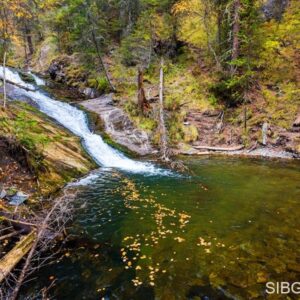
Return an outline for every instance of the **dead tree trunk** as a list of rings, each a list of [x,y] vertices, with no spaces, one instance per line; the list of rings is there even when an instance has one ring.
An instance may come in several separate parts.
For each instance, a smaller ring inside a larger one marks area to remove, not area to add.
[[[164,113],[164,106],[163,102],[164,90],[164,72],[163,67],[164,65],[163,58],[161,58],[160,76],[159,95],[159,108],[160,138],[161,156],[162,160],[167,161],[169,161],[168,153],[167,140],[167,133],[165,124]]]
[[[145,94],[143,83],[143,72],[141,68],[139,68],[138,71],[138,104],[139,114],[144,117],[145,109],[148,108],[148,103]]]
[[[29,51],[29,55],[31,56],[34,52],[34,49],[32,39],[31,32],[27,24],[25,22],[25,30],[24,28],[27,43]]]
[[[265,147],[267,144],[267,139],[268,127],[268,123],[266,122],[264,122],[262,128],[262,143]]]
[[[13,269],[29,251],[31,248],[33,244],[36,237],[36,231],[32,231],[32,232],[25,236],[20,239],[20,240],[14,248],[0,260],[0,281],[1,282],[11,273]]]
[[[91,27],[91,33],[92,41],[94,45],[100,64],[103,71],[105,75],[107,81],[110,87],[111,91],[115,92],[116,90],[111,81],[109,77],[109,75],[105,65],[101,54],[100,47],[98,43],[96,32],[96,28],[95,23],[91,14],[89,10],[89,7],[88,2],[85,2],[84,4],[87,10],[87,15],[86,15],[88,22]]]
[[[6,91],[6,58],[7,54],[5,50],[3,60],[3,96],[4,94],[3,102],[4,100],[3,105],[4,109],[6,109],[6,103],[7,99],[5,98],[7,98]]]
[[[232,33],[233,37],[232,46],[232,55],[231,59],[232,61],[236,60],[239,56],[239,44],[240,22],[240,9],[241,5],[240,0],[236,0],[234,1],[233,12],[233,26]],[[235,66],[233,65],[231,65],[231,74],[234,74],[236,70]]]
[[[112,83],[110,79],[106,68],[102,57],[100,53],[100,47],[99,47],[95,33],[94,27],[93,26],[92,32],[92,36],[93,42],[95,46],[97,54],[98,57],[101,65],[101,67],[105,74],[106,79],[112,91],[114,92],[116,91],[115,88]]]
[[[247,109],[245,105],[244,107],[244,129],[246,132],[247,128]]]

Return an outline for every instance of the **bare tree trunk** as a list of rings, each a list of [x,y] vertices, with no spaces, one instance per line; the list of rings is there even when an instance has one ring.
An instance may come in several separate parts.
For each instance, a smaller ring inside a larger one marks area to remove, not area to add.
[[[217,33],[218,49],[219,51],[217,52],[221,53],[220,52],[222,41],[222,25],[223,17],[223,13],[219,7],[217,15]]]
[[[96,37],[95,32],[95,30],[93,26],[92,33],[93,43],[94,43],[97,53],[97,55],[99,59],[101,66],[105,74],[105,76],[108,82],[111,89],[111,90],[115,92],[116,90],[112,83],[110,79],[106,68],[102,58]]]
[[[262,143],[265,147],[267,144],[267,139],[268,127],[268,123],[266,122],[264,122],[262,128]]]
[[[164,64],[163,58],[161,58],[160,76],[159,95],[159,103],[160,111],[159,109],[160,127],[160,134],[161,152],[161,156],[162,160],[167,161],[169,161],[167,143],[167,133],[165,124],[164,113],[164,106],[163,102],[164,90],[164,72],[163,68]]]
[[[31,32],[27,24],[25,24],[25,34],[28,46],[29,52],[30,57],[34,52],[34,49],[32,39]]]
[[[144,115],[145,111],[145,107],[146,109],[148,107],[148,103],[146,98],[143,83],[143,72],[141,68],[139,68],[138,71],[138,103],[139,113],[140,115]]]
[[[248,129],[247,128],[247,109],[245,105],[244,107],[244,130]]]
[[[241,5],[240,0],[235,0],[234,2],[234,6],[233,11],[234,9],[233,16],[233,32],[232,53],[232,58],[231,56],[232,61],[236,60],[239,56],[239,48],[240,44],[239,42],[240,24],[240,9]],[[231,65],[231,74],[234,74],[236,69],[234,65]]]
[[[94,44],[101,67],[105,74],[105,76],[107,80],[112,91],[115,92],[116,90],[112,83],[110,79],[101,54],[100,47],[98,43],[96,34],[94,22],[89,10],[89,7],[87,2],[85,2],[85,4],[87,11],[87,17],[88,21],[91,26],[91,31],[93,44]]]
[[[4,99],[3,106],[5,110],[6,108],[6,103],[7,99],[6,90],[6,60],[7,54],[5,50],[3,60],[3,92],[4,96],[3,101]]]
[[[205,9],[203,20],[203,22],[205,29],[207,40],[207,47],[212,53],[216,62],[217,69],[220,70],[222,69],[221,64],[218,57],[216,52],[214,48],[211,43],[210,39],[211,33],[210,31],[208,22],[207,17],[210,14],[208,6],[206,1],[202,1],[204,5]]]

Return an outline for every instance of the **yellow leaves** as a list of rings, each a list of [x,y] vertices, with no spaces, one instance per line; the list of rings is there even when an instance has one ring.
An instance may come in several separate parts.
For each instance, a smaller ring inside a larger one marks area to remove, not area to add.
[[[180,228],[186,227],[184,226],[190,221],[188,220],[192,217],[191,216],[184,213],[179,213],[179,218]]]
[[[192,10],[193,6],[191,4],[192,1],[188,0],[182,0],[178,2],[172,7],[172,12],[174,15],[179,14],[185,12],[190,12]]]
[[[132,281],[135,287],[136,286],[142,285],[142,281],[139,280],[139,277],[134,278],[136,279],[132,279]]]
[[[194,45],[198,47],[206,47],[207,45],[208,39],[214,39],[216,32],[216,19],[215,15],[209,11],[212,4],[206,3],[204,8],[203,2],[198,0],[181,0],[174,5],[172,9],[172,13],[177,16],[178,20],[178,34],[180,39]]]
[[[173,239],[179,242],[177,243],[181,243],[185,241],[185,239],[180,237],[176,237]]]

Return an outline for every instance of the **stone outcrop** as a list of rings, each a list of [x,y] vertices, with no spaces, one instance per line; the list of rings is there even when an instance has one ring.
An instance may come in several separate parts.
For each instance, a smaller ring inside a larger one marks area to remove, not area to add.
[[[105,130],[108,135],[117,143],[140,155],[146,155],[153,154],[155,151],[151,145],[149,136],[146,132],[136,128],[133,123],[128,116],[124,111],[113,104],[112,98],[111,94],[94,99],[92,99],[81,102],[80,104],[88,110],[97,113],[103,121],[105,126]]]

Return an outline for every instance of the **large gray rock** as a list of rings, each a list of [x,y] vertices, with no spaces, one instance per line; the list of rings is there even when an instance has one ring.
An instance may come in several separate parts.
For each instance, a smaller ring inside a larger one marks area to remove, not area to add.
[[[82,92],[87,98],[91,99],[95,98],[99,96],[99,94],[97,90],[89,87],[85,88],[82,91]]]
[[[4,199],[5,198],[7,194],[5,190],[3,189],[1,189],[0,192],[0,199]]]
[[[10,198],[10,200],[9,204],[12,205],[18,206],[19,205],[25,202],[29,197],[28,195],[20,191],[15,194],[15,195]]]
[[[94,112],[98,114],[104,122],[105,126],[105,130],[110,136],[113,140],[119,144],[124,146],[130,150],[140,155],[146,155],[153,154],[155,151],[152,146],[148,135],[146,132],[136,128],[125,112],[121,109],[113,105],[112,97],[111,95],[107,95],[94,99],[92,99],[81,102],[81,106],[82,105],[89,110]]]

